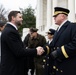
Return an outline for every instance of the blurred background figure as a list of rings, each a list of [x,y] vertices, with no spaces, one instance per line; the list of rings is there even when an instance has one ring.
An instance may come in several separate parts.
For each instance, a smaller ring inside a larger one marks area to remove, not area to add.
[[[48,42],[46,43],[50,44],[52,42],[55,31],[54,29],[49,29],[49,31],[45,33],[47,33]]]
[[[6,22],[0,21],[0,75],[1,75],[1,33],[5,26]]]
[[[43,47],[46,44],[46,40],[44,36],[42,36],[41,34],[37,33],[38,30],[37,28],[33,28],[32,27],[29,29],[29,32],[25,38],[24,40],[24,44],[26,48],[35,48],[39,46],[42,46]],[[28,68],[27,69],[25,69],[25,73],[27,71],[28,74],[29,68],[31,71],[30,71],[31,75],[34,75],[34,73],[36,69],[36,75],[44,75],[43,73],[44,73],[44,69],[43,69],[43,58],[44,58],[44,56],[37,56],[37,57],[27,57],[27,66]],[[26,61],[26,60],[25,60]],[[28,70],[27,70],[28,69]]]
[[[0,21],[0,31],[1,33],[3,29],[4,29],[6,22]]]
[[[49,72],[51,68],[52,63],[48,60],[52,60],[50,57],[50,55],[46,55],[44,59],[43,60],[44,65],[43,65],[45,70],[44,73],[45,71],[44,75],[51,75],[49,73],[51,72]],[[47,41],[48,39],[47,44],[49,44],[50,45],[53,39],[53,38],[55,31],[54,29],[49,29],[49,31],[45,33],[47,33]]]

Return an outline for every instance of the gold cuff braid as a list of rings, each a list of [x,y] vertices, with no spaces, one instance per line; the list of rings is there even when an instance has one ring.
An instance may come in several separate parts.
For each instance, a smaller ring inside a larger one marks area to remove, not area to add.
[[[61,48],[61,50],[65,58],[68,58],[69,57],[68,54],[67,54],[65,49],[63,45]]]
[[[46,45],[47,50],[47,54],[51,53],[50,52],[50,48],[47,46]]]

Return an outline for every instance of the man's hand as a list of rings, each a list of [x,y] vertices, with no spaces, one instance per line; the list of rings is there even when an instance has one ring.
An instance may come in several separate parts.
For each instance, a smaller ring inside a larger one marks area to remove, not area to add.
[[[43,48],[39,46],[40,47],[35,48],[37,49],[37,55],[41,55],[45,52]]]

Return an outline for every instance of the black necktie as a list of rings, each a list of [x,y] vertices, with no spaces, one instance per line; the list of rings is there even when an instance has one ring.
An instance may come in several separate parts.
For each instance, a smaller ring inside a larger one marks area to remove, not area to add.
[[[59,30],[59,26],[56,31],[57,33]]]

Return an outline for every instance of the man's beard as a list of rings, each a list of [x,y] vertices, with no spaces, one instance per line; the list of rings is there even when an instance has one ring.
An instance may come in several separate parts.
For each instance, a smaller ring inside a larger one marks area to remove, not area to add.
[[[22,22],[18,21],[16,23],[17,26],[21,26],[22,24]]]
[[[18,29],[22,24],[22,22],[18,21],[15,21],[15,25],[17,26]]]

